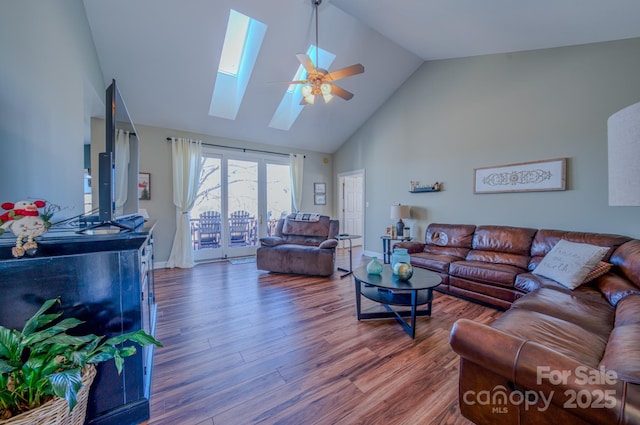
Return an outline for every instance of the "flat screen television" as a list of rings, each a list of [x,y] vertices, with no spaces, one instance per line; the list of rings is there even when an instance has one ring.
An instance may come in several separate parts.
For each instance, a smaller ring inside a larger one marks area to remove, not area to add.
[[[105,152],[99,153],[98,172],[98,223],[81,230],[84,232],[91,229],[102,228],[111,228],[116,231],[125,230],[134,230],[138,222],[143,222],[135,219],[139,212],[138,191],[139,159],[139,141],[136,131],[115,80],[106,88],[105,111]]]

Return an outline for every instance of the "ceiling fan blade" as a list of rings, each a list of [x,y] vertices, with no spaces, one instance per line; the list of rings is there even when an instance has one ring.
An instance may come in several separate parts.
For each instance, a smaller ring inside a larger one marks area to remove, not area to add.
[[[308,84],[308,81],[304,80],[295,80],[291,81],[281,81],[271,82],[268,84],[274,84],[281,85],[285,84],[289,85],[294,84]]]
[[[331,84],[332,88],[331,90],[331,94],[338,96],[344,99],[345,100],[350,100],[354,95],[350,92],[334,84]]]
[[[317,72],[313,63],[307,54],[301,53],[297,54],[296,55],[296,56],[302,65],[304,67],[308,74],[313,74]]]
[[[354,75],[356,75],[364,72],[364,66],[361,64],[355,64],[332,72],[326,75],[330,80],[335,81]]]

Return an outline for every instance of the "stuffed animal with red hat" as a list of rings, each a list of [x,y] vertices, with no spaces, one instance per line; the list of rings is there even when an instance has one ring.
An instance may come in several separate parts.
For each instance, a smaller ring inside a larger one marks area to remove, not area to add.
[[[16,245],[12,249],[12,255],[17,258],[23,257],[25,253],[33,256],[37,250],[37,244],[34,240],[34,238],[43,234],[47,231],[50,224],[40,216],[39,208],[45,208],[46,201],[37,200],[35,201],[20,201],[14,204],[8,202],[0,205],[6,212],[0,215],[0,235],[9,229],[16,237]],[[24,242],[25,238],[28,241]]]

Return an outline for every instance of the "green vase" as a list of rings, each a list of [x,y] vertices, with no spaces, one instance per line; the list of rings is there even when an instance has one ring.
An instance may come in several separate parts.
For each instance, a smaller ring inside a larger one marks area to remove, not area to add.
[[[370,274],[376,274],[378,275],[382,273],[383,267],[382,262],[381,264],[377,258],[378,257],[373,257],[371,261],[367,264],[366,269],[369,275]]]

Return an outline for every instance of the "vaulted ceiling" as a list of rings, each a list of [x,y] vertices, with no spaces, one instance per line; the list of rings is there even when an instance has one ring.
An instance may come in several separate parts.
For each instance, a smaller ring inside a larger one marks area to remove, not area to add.
[[[299,65],[296,54],[305,52],[316,41],[312,0],[83,0],[106,85],[115,77],[134,123],[287,147],[330,153],[335,151],[399,88],[424,61],[545,48],[640,37],[640,0],[540,0],[533,2],[500,0],[324,0],[319,7],[319,46],[337,55],[329,71],[358,63],[364,64],[365,72],[340,81],[340,85],[356,95],[349,101],[334,99],[329,105],[321,102],[305,107],[289,131],[270,128],[269,124],[288,86],[282,83],[291,80]],[[208,115],[230,8],[267,24],[266,34],[242,103],[235,121]]]

